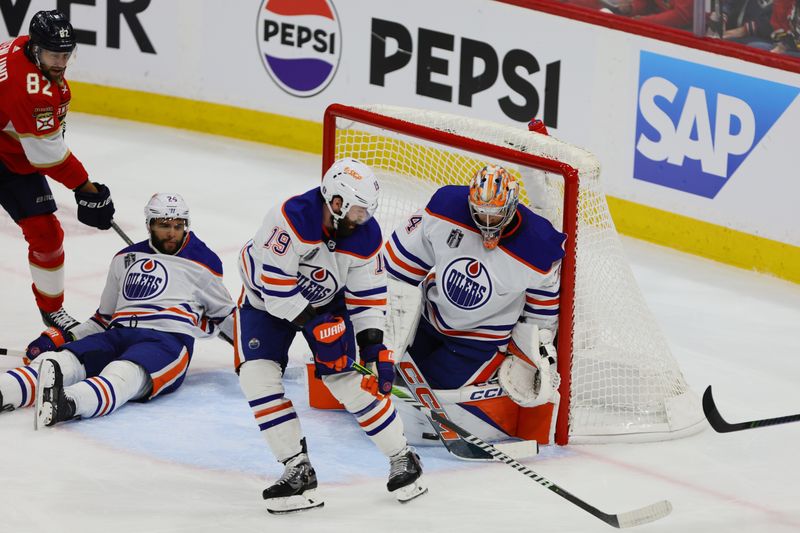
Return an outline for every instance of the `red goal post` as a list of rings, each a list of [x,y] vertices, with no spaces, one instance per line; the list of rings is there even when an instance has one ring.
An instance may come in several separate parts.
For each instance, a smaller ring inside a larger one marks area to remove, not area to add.
[[[677,394],[666,393],[663,400],[670,401],[670,396],[686,396],[679,409],[685,412],[676,428],[668,406],[653,406],[662,401],[637,392],[621,398],[617,392],[603,389],[610,386],[626,392],[631,386],[610,385],[614,378],[591,378],[589,386],[584,383],[587,365],[574,359],[576,334],[579,338],[581,358],[589,351],[588,362],[602,351],[584,337],[596,337],[602,341],[604,329],[588,331],[576,326],[576,319],[597,313],[596,297],[589,288],[576,296],[576,285],[585,277],[578,273],[582,246],[587,257],[592,257],[590,237],[600,231],[605,242],[609,226],[616,237],[605,200],[599,188],[599,165],[591,154],[547,136],[516,127],[435,112],[380,105],[357,107],[333,104],[325,111],[324,122],[322,170],[326,170],[335,159],[348,156],[356,158],[373,167],[383,188],[380,208],[376,216],[386,237],[402,219],[424,206],[434,189],[449,183],[466,183],[477,168],[489,162],[503,165],[519,178],[522,184],[521,201],[552,221],[555,227],[567,235],[562,270],[558,344],[558,369],[561,376],[560,395],[555,433],[555,443],[621,440],[661,440],[698,429],[702,416],[697,399],[685,384],[676,363],[638,368],[633,355],[620,362],[599,361],[604,371],[635,368],[642,374],[663,374],[662,366],[675,367],[657,378],[661,382],[680,381]],[[647,411],[664,410],[663,416],[651,420]],[[615,262],[618,252],[614,249],[607,253]],[[581,180],[591,180],[591,187],[583,185]],[[589,215],[578,212],[583,207]]]

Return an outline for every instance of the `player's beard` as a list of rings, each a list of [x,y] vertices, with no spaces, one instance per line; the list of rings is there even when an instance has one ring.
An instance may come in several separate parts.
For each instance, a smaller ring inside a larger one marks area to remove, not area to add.
[[[355,223],[344,219],[338,222],[338,226],[336,230],[336,234],[337,238],[342,237],[349,237],[355,230],[359,226]]]
[[[52,82],[59,84],[63,81],[66,69],[53,67],[48,69],[42,72],[46,78]]]
[[[185,233],[184,236],[180,238],[173,238],[157,239],[155,235],[151,235],[151,243],[158,251],[164,254],[171,255],[175,254],[180,248],[185,238]]]

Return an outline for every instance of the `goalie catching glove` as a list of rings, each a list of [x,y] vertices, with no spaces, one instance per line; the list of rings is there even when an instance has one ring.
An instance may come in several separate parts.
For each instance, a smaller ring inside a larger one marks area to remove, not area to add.
[[[500,384],[514,402],[523,407],[536,407],[552,401],[556,394],[560,383],[560,378],[556,369],[556,353],[553,343],[553,335],[551,331],[538,328],[535,324],[520,322],[514,328],[505,359],[499,368],[498,375]]]
[[[375,363],[377,376],[373,375],[362,377],[361,387],[375,396],[382,396],[391,393],[395,375],[394,367],[393,352],[387,348],[384,344],[372,344],[361,348],[361,358],[366,364]]]
[[[334,316],[329,312],[310,319],[304,326],[306,330],[314,338],[314,358],[317,375],[329,375],[348,370],[352,367],[352,362],[354,358],[354,347],[352,332],[348,331],[347,324],[343,318]]]

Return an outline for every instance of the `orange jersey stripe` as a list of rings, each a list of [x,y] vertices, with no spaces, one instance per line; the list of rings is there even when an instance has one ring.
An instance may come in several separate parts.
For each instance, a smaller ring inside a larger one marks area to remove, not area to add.
[[[544,306],[555,305],[559,304],[559,299],[557,298],[545,300],[538,300],[530,296],[526,296],[526,301],[531,304]]]
[[[386,305],[388,299],[365,299],[349,298],[345,298],[345,303],[349,305],[358,305],[375,306]]]
[[[296,278],[292,279],[288,279],[272,278],[262,274],[261,276],[261,281],[273,285],[281,285],[285,286],[292,285],[296,285],[297,281]]]
[[[423,276],[427,275],[427,271],[419,268],[414,267],[399,258],[394,251],[392,247],[390,242],[387,241],[385,248],[393,261],[404,269],[416,275]]]

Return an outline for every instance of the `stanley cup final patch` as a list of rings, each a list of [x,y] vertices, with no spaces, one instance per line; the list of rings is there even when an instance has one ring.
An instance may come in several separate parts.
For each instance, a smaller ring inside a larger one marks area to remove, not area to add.
[[[457,248],[460,244],[462,240],[463,236],[463,232],[458,229],[453,229],[450,233],[448,238],[447,243],[450,248]]]

